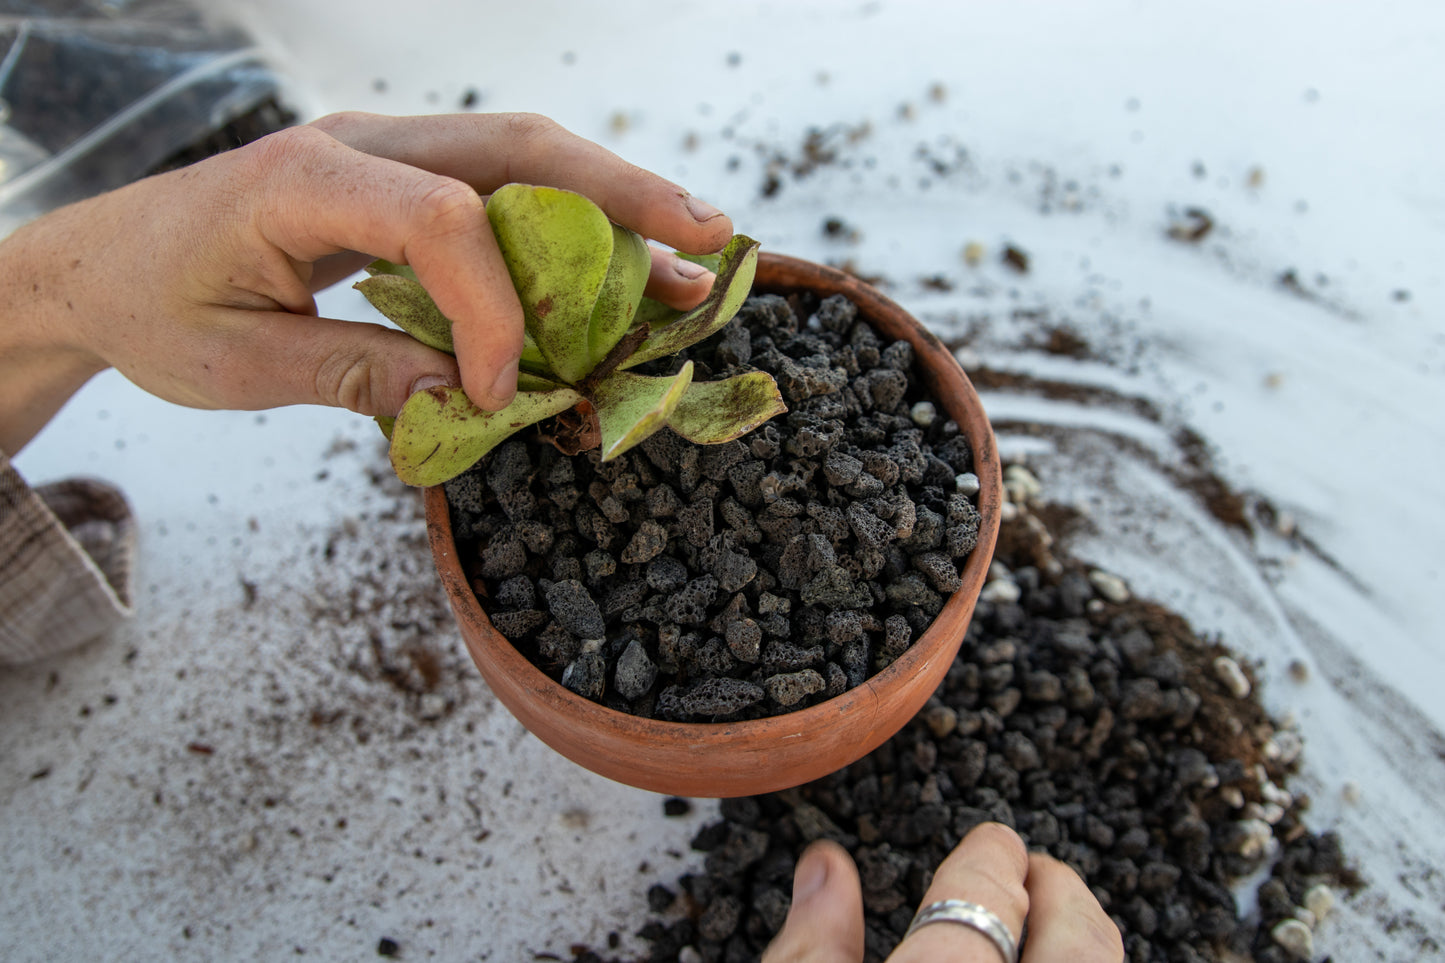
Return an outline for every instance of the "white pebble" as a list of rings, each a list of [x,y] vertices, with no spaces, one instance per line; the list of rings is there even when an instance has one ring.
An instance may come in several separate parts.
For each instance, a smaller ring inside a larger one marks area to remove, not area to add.
[[[1267,740],[1263,750],[1267,758],[1273,758],[1282,764],[1287,765],[1297,760],[1303,751],[1303,740],[1297,732],[1289,730],[1282,730],[1277,732]]]
[[[1251,692],[1251,683],[1247,676],[1235,660],[1227,656],[1218,656],[1213,663],[1213,669],[1216,676],[1236,698],[1245,699]]]
[[[1284,807],[1276,803],[1249,803],[1243,807],[1243,814],[1246,818],[1255,819],[1273,825],[1277,824],[1283,817],[1286,811]]]
[[[1313,930],[1317,924],[1317,918],[1308,908],[1296,906],[1292,911],[1292,916]]]
[[[966,371],[978,370],[983,364],[981,356],[977,351],[967,347],[963,347],[955,350],[954,355],[960,366]]]
[[[914,424],[922,428],[930,427],[936,419],[937,413],[936,407],[929,401],[919,401],[910,408],[910,417]]]
[[[1228,786],[1221,789],[1219,793],[1222,800],[1229,806],[1234,809],[1241,809],[1245,804],[1245,799],[1242,791],[1237,786]]]
[[[685,946],[679,950],[677,955],[678,963],[703,963],[703,959],[699,951],[694,946]]]
[[[1266,802],[1275,804],[1287,808],[1293,803],[1293,797],[1291,793],[1270,781],[1264,781],[1260,787],[1261,795]]]
[[[1237,848],[1238,854],[1246,858],[1254,858],[1264,854],[1269,847],[1273,840],[1273,830],[1271,824],[1259,819],[1243,819],[1238,824],[1242,832]]]
[[[419,702],[419,714],[422,719],[433,720],[440,718],[445,713],[447,706],[447,700],[445,696],[435,693],[423,694]]]
[[[1128,601],[1131,596],[1127,583],[1121,577],[1102,570],[1095,569],[1089,572],[1088,578],[1097,593],[1107,601],[1118,604]]]
[[[955,484],[958,492],[967,496],[975,495],[980,489],[980,482],[977,475],[971,472],[958,474],[955,478]]]
[[[1003,473],[1003,485],[1011,502],[1024,504],[1039,497],[1042,492],[1042,485],[1036,476],[1024,466],[1015,464],[1007,467]]]
[[[1010,603],[1017,602],[1022,594],[1020,588],[1014,581],[999,579],[990,582],[984,586],[980,593],[980,598],[986,601]]]
[[[1348,781],[1341,787],[1341,795],[1344,802],[1351,805],[1356,805],[1362,800],[1362,790],[1359,784],[1354,781]]]
[[[1012,573],[1006,564],[996,559],[991,561],[989,569],[989,580],[998,580],[1000,579],[1012,580]]]
[[[1313,955],[1313,938],[1311,929],[1301,921],[1293,919],[1284,919],[1273,928],[1270,935],[1274,942],[1295,957],[1301,959],[1310,959]]]
[[[1303,899],[1304,907],[1313,914],[1317,921],[1322,921],[1332,912],[1335,902],[1335,896],[1333,890],[1327,884],[1317,884],[1305,892]]]
[[[1005,501],[1000,507],[1000,518],[1003,523],[1011,522],[1017,519],[1019,515],[1019,510],[1017,505],[1009,501]]]

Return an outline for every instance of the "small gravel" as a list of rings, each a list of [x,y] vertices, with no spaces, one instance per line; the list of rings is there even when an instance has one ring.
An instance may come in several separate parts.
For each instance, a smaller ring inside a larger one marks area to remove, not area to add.
[[[977,481],[968,440],[913,383],[914,352],[906,342],[885,343],[845,298],[816,301],[751,297],[733,323],[689,353],[701,376],[721,378],[757,368],[774,372],[790,410],[742,439],[715,446],[694,446],[665,429],[625,455],[603,465],[593,451],[571,459],[533,438],[513,438],[448,486],[464,564],[486,588],[481,597],[493,624],[538,666],[578,693],[632,714],[682,721],[745,719],[803,708],[856,686],[904,654],[961,585],[961,569],[978,539]],[[608,640],[598,649],[584,649],[586,640]]]

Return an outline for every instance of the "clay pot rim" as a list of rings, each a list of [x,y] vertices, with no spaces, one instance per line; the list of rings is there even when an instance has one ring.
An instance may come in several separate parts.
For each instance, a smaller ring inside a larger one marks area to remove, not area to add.
[[[951,595],[925,631],[898,659],[862,684],[817,705],[756,719],[730,722],[680,722],[652,719],[612,709],[571,692],[535,666],[522,652],[492,627],[466,578],[456,554],[445,493],[440,485],[425,491],[426,518],[433,555],[459,621],[467,623],[480,638],[491,640],[487,651],[495,670],[514,679],[519,686],[548,703],[550,712],[567,718],[570,724],[597,731],[625,728],[648,742],[701,749],[717,742],[797,739],[849,716],[873,717],[885,691],[932,667],[937,659],[953,661],[964,633],[955,629],[956,638],[940,638],[952,621],[966,624],[987,574],[999,528],[1003,493],[996,441],[966,375],[940,340],[919,323],[915,349],[952,363],[971,397],[948,399],[930,385],[936,403],[958,422],[973,444],[975,469],[980,485],[976,503],[981,517],[977,544],[961,571],[962,587]],[[893,313],[909,319],[913,316],[865,282],[835,269],[778,254],[762,253],[759,266],[790,275],[797,283],[757,284],[753,293],[776,293],[799,289],[814,280],[827,290],[845,293],[871,322]],[[960,419],[954,408],[971,416]],[[478,650],[468,643],[475,660]],[[974,421],[972,432],[964,422]]]

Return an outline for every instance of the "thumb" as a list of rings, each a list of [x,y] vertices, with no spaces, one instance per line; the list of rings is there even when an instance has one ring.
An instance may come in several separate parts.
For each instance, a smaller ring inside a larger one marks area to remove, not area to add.
[[[199,407],[253,410],[295,404],[313,404],[346,408],[368,416],[395,416],[412,392],[428,385],[460,383],[456,358],[422,344],[403,332],[380,325],[314,317],[301,318],[282,312],[242,311],[231,330],[201,350],[224,361],[203,366],[204,373],[191,385],[172,385],[169,391],[142,386],[174,401]]]
[[[860,963],[864,952],[864,924],[861,888],[857,871],[846,850],[834,842],[821,840],[810,845],[800,858],[795,871],[792,904],[783,927],[764,953],[763,963]]]

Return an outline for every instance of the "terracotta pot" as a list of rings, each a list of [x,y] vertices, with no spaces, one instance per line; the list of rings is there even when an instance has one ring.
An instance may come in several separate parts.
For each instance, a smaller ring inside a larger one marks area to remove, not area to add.
[[[458,558],[443,489],[434,486],[425,492],[427,524],[434,558],[469,651],[493,692],[527,729],[565,757],[605,777],[662,794],[696,797],[730,797],[763,793],[799,785],[832,772],[864,756],[902,728],[935,691],[956,654],[986,575],[998,531],[1002,492],[996,441],[975,391],[949,350],[906,312],[871,287],[840,271],[780,255],[762,254],[754,291],[784,294],[808,288],[824,296],[845,293],[884,337],[908,340],[937,405],[960,425],[973,449],[979,483],[978,507],[982,518],[977,546],[966,561],[961,585],[926,632],[897,660],[863,684],[821,704],[778,716],[744,722],[705,724],[656,721],[616,711],[576,695],[543,673],[492,627],[468,582]]]

